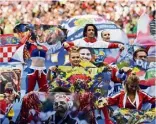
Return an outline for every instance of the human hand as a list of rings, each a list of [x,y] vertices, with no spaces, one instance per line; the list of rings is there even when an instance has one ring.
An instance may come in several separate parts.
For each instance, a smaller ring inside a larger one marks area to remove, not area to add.
[[[40,50],[43,49],[42,46],[38,45],[37,48],[38,49]]]
[[[0,94],[0,100],[4,99],[6,97],[5,94]]]
[[[17,94],[16,92],[15,101],[16,101],[20,102],[20,98],[21,94],[19,91]]]
[[[63,43],[64,48],[67,48],[71,46],[66,42]]]
[[[111,72],[112,71],[112,67],[108,65],[107,64],[105,68],[106,70]]]
[[[102,97],[103,98],[98,99],[98,108],[102,108],[106,106],[107,104],[108,106],[108,102],[106,98]]]
[[[59,68],[56,66],[52,66],[48,68],[50,69],[49,70],[53,71],[51,72],[57,72],[55,71]]]
[[[132,70],[132,68],[128,67],[123,67],[122,69],[125,73],[133,71]]]
[[[121,52],[122,51],[124,50],[124,45],[122,44],[118,44],[118,46]]]
[[[77,46],[73,46],[69,49],[72,51],[73,50],[78,50],[80,48]]]

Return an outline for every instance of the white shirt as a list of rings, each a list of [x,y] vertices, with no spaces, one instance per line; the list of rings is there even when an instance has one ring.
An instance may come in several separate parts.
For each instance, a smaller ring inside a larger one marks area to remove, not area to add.
[[[74,45],[80,47],[85,47],[98,48],[108,48],[109,44],[109,42],[101,41],[97,41],[93,43],[87,42],[83,39],[80,39],[73,41]]]

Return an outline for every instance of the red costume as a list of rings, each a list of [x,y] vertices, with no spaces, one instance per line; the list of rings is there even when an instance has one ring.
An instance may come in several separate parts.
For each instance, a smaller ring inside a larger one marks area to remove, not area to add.
[[[28,74],[26,79],[27,87],[27,92],[33,91],[35,87],[37,81],[39,86],[39,91],[43,92],[47,92],[48,91],[48,87],[46,75],[47,73],[46,71],[46,67],[45,66],[41,67],[32,66],[32,64],[29,68]],[[35,59],[41,59],[45,61],[46,55],[46,51],[47,51],[43,46],[42,49],[38,49],[36,45],[32,44],[31,45],[31,46],[29,50],[31,54],[31,58],[32,60]]]
[[[144,92],[140,90],[136,92],[135,100],[133,102],[127,97],[127,93],[126,92],[122,90],[123,91],[119,91],[121,92],[113,96],[108,98],[107,101],[109,106],[114,105],[118,105],[119,108],[124,108],[135,109],[140,110],[142,107],[143,103],[149,102],[154,104],[156,102],[156,98],[150,96]],[[105,123],[110,124],[112,123],[109,118],[109,114],[107,113],[109,113],[107,108],[106,106],[101,109],[105,117]]]
[[[150,96],[146,93],[140,90],[138,91],[137,91],[135,100],[134,104],[132,104],[128,103],[130,102],[127,96],[127,93],[125,91],[121,91],[121,92],[112,97],[108,98],[108,105],[118,105],[120,109],[121,108],[126,108],[124,107],[129,108],[131,109],[131,105],[136,109],[140,110],[142,106],[142,104],[146,102],[155,103],[156,101],[156,99],[155,98]]]
[[[135,107],[135,109],[140,110],[143,104],[144,103],[149,102],[153,104],[156,102],[156,98],[150,96],[146,93],[140,90],[136,92],[136,96],[134,102],[132,103],[127,96],[127,93],[125,91],[121,91],[121,92],[112,97],[109,97],[108,100],[108,105],[118,105],[119,108],[127,108],[131,109]]]

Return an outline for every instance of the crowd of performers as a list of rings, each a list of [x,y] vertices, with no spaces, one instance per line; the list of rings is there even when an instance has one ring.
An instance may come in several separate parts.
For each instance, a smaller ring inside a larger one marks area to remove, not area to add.
[[[153,63],[148,61],[148,50],[151,48],[139,48],[132,54],[133,58],[128,60],[128,65],[118,67],[116,61],[113,63],[108,63],[105,61],[103,48],[112,49],[117,48],[119,49],[119,53],[123,52],[125,48],[124,44],[117,42],[110,42],[110,33],[107,31],[102,31],[101,36],[104,41],[97,41],[98,34],[97,27],[93,24],[87,24],[84,28],[83,34],[83,38],[70,42],[63,42],[62,45],[68,53],[69,57],[69,62],[64,65],[58,66],[51,66],[47,69],[45,65],[46,61],[47,53],[48,49],[42,43],[41,39],[42,35],[46,35],[41,30],[37,29],[33,32],[28,31],[25,35],[21,37],[20,45],[25,44],[24,53],[25,59],[30,58],[31,61],[26,78],[26,93],[22,100],[21,110],[17,119],[15,123],[20,124],[30,123],[35,124],[35,123],[58,124],[76,124],[81,123],[92,124],[96,124],[98,120],[103,119],[105,124],[111,124],[115,123],[111,116],[111,106],[115,105],[121,108],[126,108],[130,109],[141,110],[144,104],[148,102],[148,109],[155,108],[155,103],[156,101],[155,96],[151,96],[146,92],[143,91],[145,87],[150,86],[154,86],[155,76],[148,78],[144,79],[140,79],[138,71],[139,70],[147,71],[151,65],[147,64],[146,69],[141,63]],[[93,54],[93,48],[98,49],[98,55]],[[38,86],[38,90],[34,91],[37,82]],[[49,36],[47,41],[51,41],[52,37]],[[21,33],[18,29],[17,33],[20,34]],[[55,45],[53,42],[50,44]],[[58,36],[60,35],[58,31]]]

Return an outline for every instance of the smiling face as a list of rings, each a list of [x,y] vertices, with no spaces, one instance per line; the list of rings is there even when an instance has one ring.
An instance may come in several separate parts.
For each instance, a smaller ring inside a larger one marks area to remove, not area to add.
[[[80,49],[79,54],[80,52],[80,57],[84,60],[89,60],[90,61],[92,57],[91,54],[91,52],[87,49],[83,48],[85,49]]]
[[[102,39],[107,42],[111,41],[110,40],[110,33],[107,31],[103,31],[101,35]]]
[[[80,61],[80,56],[79,52],[71,52],[69,55],[69,59],[72,66],[79,66],[81,59]]]

